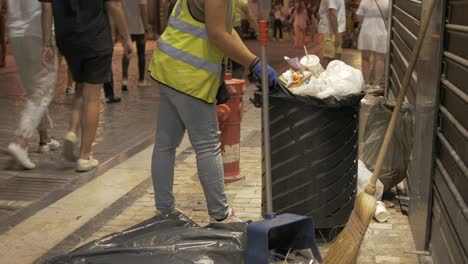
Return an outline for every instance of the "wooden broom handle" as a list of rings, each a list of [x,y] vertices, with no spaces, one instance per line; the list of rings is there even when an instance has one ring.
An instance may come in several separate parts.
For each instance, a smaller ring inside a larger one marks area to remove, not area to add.
[[[429,3],[423,17],[417,39],[417,43],[413,50],[408,67],[405,73],[401,89],[398,96],[397,102],[393,111],[388,128],[387,129],[383,143],[379,153],[373,174],[366,189],[366,192],[371,193],[375,193],[375,189],[376,183],[380,173],[382,165],[386,155],[389,145],[391,139],[396,125],[399,114],[409,86],[410,82],[412,78],[412,74],[419,56],[420,51],[423,43],[432,14],[435,4],[435,0],[429,0]],[[370,189],[367,191],[368,188],[372,188]]]

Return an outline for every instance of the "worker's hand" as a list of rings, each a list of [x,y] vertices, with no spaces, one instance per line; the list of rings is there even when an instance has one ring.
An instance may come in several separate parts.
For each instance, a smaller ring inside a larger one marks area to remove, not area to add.
[[[44,45],[42,49],[42,62],[43,66],[49,70],[52,70],[55,64],[54,59],[55,61],[55,57],[54,50],[50,45]]]
[[[277,79],[277,74],[273,68],[268,65],[267,64],[268,82],[269,88],[271,88],[276,85]],[[258,61],[256,64],[251,67],[251,72],[255,73],[261,80],[262,76],[262,65],[261,61]]]

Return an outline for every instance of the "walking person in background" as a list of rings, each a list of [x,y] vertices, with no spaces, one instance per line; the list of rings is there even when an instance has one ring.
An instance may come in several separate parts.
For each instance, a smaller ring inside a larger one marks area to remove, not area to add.
[[[52,21],[55,21],[55,36],[58,47],[66,59],[77,85],[72,104],[72,111],[69,130],[64,139],[64,155],[66,159],[77,162],[76,171],[82,172],[91,170],[98,166],[99,162],[91,156],[91,149],[99,122],[99,110],[100,104],[99,99],[103,83],[110,82],[112,73],[111,69],[113,46],[111,30],[107,12],[113,17],[121,37],[126,54],[132,53],[133,48],[120,1],[115,0],[56,0],[38,0],[42,2],[43,13],[45,17],[42,22],[43,30],[43,61],[46,66],[52,63],[51,58],[56,54],[51,45]],[[81,148],[78,158],[74,153],[74,148],[78,141],[77,135],[81,119]]]
[[[363,0],[360,4],[358,11],[356,13],[356,20],[363,23],[362,24],[358,40],[358,49],[361,50],[362,62],[362,69],[366,87],[366,89],[382,90],[381,83],[383,82],[385,67],[385,56],[387,52],[387,29],[384,19],[387,19],[389,10],[389,0]],[[371,56],[374,56],[373,65],[371,62]],[[372,72],[374,73],[374,78],[370,77]],[[379,8],[382,12],[382,14],[380,13]]]
[[[345,4],[344,0],[321,0],[320,8],[319,11],[320,19],[318,27],[318,31],[322,34],[322,44],[323,48],[322,55],[323,66],[326,67],[330,61],[337,59],[341,59],[342,53],[342,33],[346,31],[346,19],[345,12],[346,14]]]
[[[122,3],[128,24],[128,28],[131,35],[131,40],[136,42],[138,61],[139,78],[138,87],[144,87],[149,85],[145,80],[146,62],[145,53],[147,36],[150,31],[150,26],[148,18],[147,0],[122,0]],[[122,61],[122,72],[123,76],[122,85],[122,91],[128,91],[128,69],[130,62],[130,58],[126,56],[123,56]]]
[[[294,1],[290,1],[289,3],[289,7],[287,13],[285,22],[288,33],[290,38],[293,39],[294,35],[294,21],[295,5]]]
[[[68,95],[73,94],[75,92],[74,89],[74,82],[72,74],[69,67],[68,66],[67,73],[67,82],[65,92]],[[59,64],[61,61],[61,57],[59,60]]]
[[[258,25],[256,20],[250,10],[248,4],[247,0],[235,0],[234,23],[233,21],[234,30],[239,34],[237,35],[242,36],[242,19],[246,19],[249,23],[250,27],[253,28],[255,32],[258,32]],[[245,68],[239,63],[230,59],[232,66],[232,77],[236,79],[242,79],[243,77]]]
[[[275,5],[274,18],[274,23],[273,28],[274,26],[273,36],[275,40],[279,37],[280,41],[283,39],[283,22],[285,19],[283,13],[283,8],[282,4],[278,3]]]
[[[114,79],[112,67],[111,65],[111,80],[108,82],[104,83],[104,94],[106,99],[106,103],[108,104],[112,104],[121,102],[121,98],[120,97],[116,97],[114,93]],[[108,15],[111,28],[113,45],[117,42],[118,36],[118,32],[117,32],[115,23],[112,18],[113,17]]]
[[[294,20],[294,33],[295,35],[294,48],[302,48],[305,43],[304,42],[304,37],[307,26],[308,20],[307,11],[305,7],[305,5],[303,1],[298,1],[295,3]]]
[[[41,63],[41,49],[43,41],[41,30],[41,7],[39,2],[28,0],[1,0],[1,7],[8,10],[7,26],[10,44],[15,58],[22,85],[27,95],[27,101],[26,106],[22,113],[18,128],[15,133],[16,137],[15,141],[9,144],[8,149],[9,154],[25,169],[32,169],[36,166],[30,159],[28,153],[28,144],[36,129],[39,133],[39,147],[38,152],[42,153],[56,149],[61,146],[57,141],[48,135],[48,129],[51,125],[51,121],[48,112],[48,107],[53,99],[57,76],[57,58],[54,54],[50,59],[50,64],[48,69]],[[56,51],[50,40],[50,51]]]

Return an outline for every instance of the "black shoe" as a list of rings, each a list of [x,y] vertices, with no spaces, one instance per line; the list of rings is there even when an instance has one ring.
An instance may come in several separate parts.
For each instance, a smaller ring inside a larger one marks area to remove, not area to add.
[[[117,97],[109,97],[111,98],[106,98],[106,102],[107,104],[111,104],[121,102],[121,98]]]
[[[122,91],[128,91],[127,82],[127,80],[123,80],[122,85]]]

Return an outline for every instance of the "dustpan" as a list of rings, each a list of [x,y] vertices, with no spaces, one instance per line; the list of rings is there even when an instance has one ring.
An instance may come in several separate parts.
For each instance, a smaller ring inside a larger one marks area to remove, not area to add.
[[[263,152],[265,171],[265,180],[266,210],[265,219],[261,221],[250,223],[247,227],[247,246],[245,252],[245,264],[268,264],[270,250],[294,250],[311,249],[315,259],[321,263],[322,259],[315,240],[314,225],[313,220],[309,217],[292,214],[285,214],[277,215],[273,214],[272,195],[271,164],[270,139],[269,116],[269,93],[267,67],[267,57],[266,48],[268,36],[267,33],[267,21],[262,19],[259,23],[262,64],[262,87],[263,105],[262,110],[263,132],[264,147]]]

